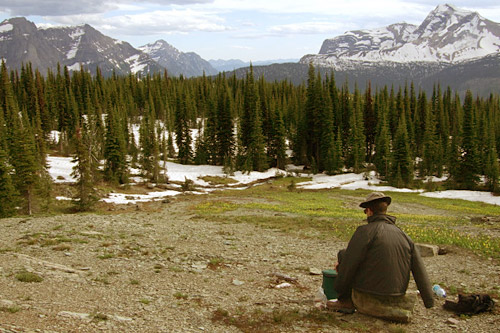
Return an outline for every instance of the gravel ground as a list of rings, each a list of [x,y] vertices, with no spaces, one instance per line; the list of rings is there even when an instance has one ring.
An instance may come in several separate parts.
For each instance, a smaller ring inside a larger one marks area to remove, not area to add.
[[[397,325],[359,314],[346,315],[324,311],[329,321],[305,320],[306,314],[313,310],[313,299],[322,280],[322,276],[309,274],[311,268],[324,269],[333,267],[336,252],[347,245],[334,239],[320,240],[314,237],[301,237],[252,225],[232,223],[230,216],[222,223],[210,222],[196,215],[190,206],[204,197],[188,197],[175,200],[154,211],[142,210],[104,215],[85,214],[32,218],[17,218],[0,220],[0,332],[238,332],[242,331],[310,332],[365,331],[376,332],[498,332],[500,318],[497,305],[495,312],[469,317],[459,318],[441,308],[443,300],[438,299],[436,308],[426,309],[419,298],[412,323],[405,325]],[[474,292],[487,292],[500,286],[500,267],[497,262],[477,257],[463,251],[453,251],[448,254],[424,259],[432,281]],[[295,315],[301,319],[290,320],[274,315],[274,323],[245,326],[244,318],[256,320],[277,313]],[[18,280],[20,272],[34,273],[43,278],[42,282],[22,282]],[[297,279],[289,287],[275,288],[284,282],[276,273]],[[409,290],[415,291],[413,282]]]

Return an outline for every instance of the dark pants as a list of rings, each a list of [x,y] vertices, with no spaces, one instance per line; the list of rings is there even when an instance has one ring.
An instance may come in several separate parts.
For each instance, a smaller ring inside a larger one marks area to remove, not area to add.
[[[338,299],[341,301],[349,301],[351,300],[351,296],[352,290],[351,287],[349,290],[344,293],[339,293],[338,295]],[[338,252],[337,257],[338,262],[340,265],[342,261],[345,256],[346,249],[343,249]],[[339,272],[336,273],[340,274]]]

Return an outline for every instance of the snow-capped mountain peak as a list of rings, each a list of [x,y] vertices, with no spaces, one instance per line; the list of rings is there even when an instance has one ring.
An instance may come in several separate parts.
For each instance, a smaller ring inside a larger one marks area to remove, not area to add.
[[[475,12],[463,10],[448,4],[436,6],[419,26],[405,23],[398,23],[389,26],[371,30],[361,30],[347,32],[343,35],[330,39],[325,40],[318,55],[309,55],[302,58],[301,63],[312,63],[329,66],[340,66],[346,62],[359,61],[371,62],[388,61],[403,63],[412,62],[424,62],[455,63],[485,56],[491,54],[500,52],[500,24],[487,20]]]
[[[169,73],[175,76],[182,74],[187,77],[196,76],[200,75],[202,73],[209,75],[213,75],[218,72],[205,60],[195,53],[190,52],[186,53],[180,51],[165,41],[163,40],[157,40],[156,42],[147,44],[143,46],[139,47],[139,49],[165,68],[168,68]]]

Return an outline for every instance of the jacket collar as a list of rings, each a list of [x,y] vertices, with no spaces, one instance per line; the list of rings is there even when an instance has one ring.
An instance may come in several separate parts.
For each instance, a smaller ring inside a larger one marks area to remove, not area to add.
[[[396,217],[384,214],[375,214],[377,215],[373,215],[367,218],[368,223],[377,222],[383,222],[391,224],[395,224],[396,222]]]

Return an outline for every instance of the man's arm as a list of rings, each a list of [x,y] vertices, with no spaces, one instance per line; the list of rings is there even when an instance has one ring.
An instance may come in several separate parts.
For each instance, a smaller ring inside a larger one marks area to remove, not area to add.
[[[434,302],[432,290],[430,282],[422,259],[419,251],[417,247],[412,243],[412,251],[411,270],[415,281],[426,308],[430,308],[434,306]]]
[[[339,300],[350,298],[354,278],[359,265],[365,258],[367,249],[370,242],[370,237],[368,234],[366,229],[362,227],[358,227],[358,228],[350,240],[347,248],[342,255],[342,258],[340,258],[338,268],[337,266],[338,275],[335,281],[335,289],[339,295]]]

